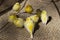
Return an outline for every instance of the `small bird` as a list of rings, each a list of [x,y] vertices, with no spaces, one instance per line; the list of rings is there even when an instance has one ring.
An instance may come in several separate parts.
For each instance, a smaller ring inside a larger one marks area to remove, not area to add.
[[[13,14],[8,17],[8,22],[12,22],[13,23],[15,19],[16,21],[17,17],[15,14]]]
[[[33,9],[31,5],[27,5],[25,8],[25,12],[30,13],[32,13]]]
[[[16,27],[22,28],[24,24],[24,20],[21,18],[16,18],[18,19],[14,20],[13,24],[14,22],[14,25],[16,25]]]
[[[39,19],[37,15],[33,15],[31,16],[26,18],[26,22],[25,20],[24,25],[27,30],[30,34],[30,38],[33,38],[33,34],[35,25],[36,22],[38,22],[38,18]]]
[[[20,3],[18,2],[14,4],[12,10],[16,11],[20,11],[19,10],[21,7]]]
[[[43,24],[46,24],[48,20],[48,18],[47,13],[44,9],[41,14],[41,19]]]
[[[41,10],[39,9],[36,10],[36,14],[39,18],[41,15]]]
[[[18,27],[22,28],[24,24],[24,20],[22,18],[18,18],[15,14],[11,15],[10,15],[8,19],[8,21],[14,24],[14,26],[15,24],[17,28]]]
[[[30,38],[34,38],[33,37],[34,25],[35,25],[32,20],[28,20],[30,21],[25,21],[24,25],[27,30],[30,34]]]
[[[36,23],[37,21],[38,23],[39,17],[37,15],[34,15],[30,16],[31,20]]]

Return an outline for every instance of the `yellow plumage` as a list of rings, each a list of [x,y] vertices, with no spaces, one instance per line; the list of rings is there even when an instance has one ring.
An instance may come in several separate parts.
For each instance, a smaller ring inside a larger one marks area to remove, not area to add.
[[[20,6],[19,2],[18,2],[14,4],[12,9],[15,11],[19,11],[20,7],[21,9],[21,4]]]
[[[30,13],[32,13],[33,9],[31,5],[27,5],[25,8],[25,12]]]
[[[32,20],[28,20],[30,21],[25,21],[24,25],[28,32],[30,33],[31,37],[29,38],[33,38],[33,37],[34,25],[35,25]]]
[[[32,33],[33,29],[34,29],[34,25],[33,21],[29,20],[31,21],[27,21],[24,23],[26,28],[27,28],[30,33]]]
[[[37,21],[38,23],[39,17],[37,15],[34,15],[30,16],[31,20],[36,23]]]
[[[45,24],[46,24],[48,19],[47,14],[47,13],[44,9],[41,14],[41,19],[44,25]]]
[[[24,23],[24,20],[21,18],[16,19],[18,20],[14,20],[13,24],[14,23],[15,26],[16,24],[16,27],[23,27]]]
[[[14,23],[15,26],[16,24],[16,27],[23,27],[24,23],[24,20],[21,18],[16,18],[18,17],[14,14],[12,15],[10,15],[8,19],[9,22]]]
[[[11,14],[8,18],[8,21],[11,22],[12,22],[17,19],[16,15],[14,13],[12,16]]]
[[[27,17],[26,20],[27,21],[31,20],[31,18],[29,17]]]
[[[37,23],[39,18],[37,15],[33,15],[31,16],[26,18],[26,20],[24,24],[25,27],[30,34],[32,36],[29,38],[33,38],[33,33],[36,21]]]

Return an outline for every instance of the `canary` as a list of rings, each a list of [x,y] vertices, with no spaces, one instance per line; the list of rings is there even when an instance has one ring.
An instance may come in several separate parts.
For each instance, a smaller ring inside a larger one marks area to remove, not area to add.
[[[30,16],[31,20],[36,23],[37,21],[38,23],[39,17],[37,15],[34,15]]]
[[[33,38],[33,34],[35,25],[36,21],[37,23],[39,18],[37,15],[33,15],[31,16],[26,18],[26,22],[25,20],[24,25],[28,32],[30,33],[31,37],[29,38]]]
[[[41,10],[39,9],[36,10],[36,14],[39,18],[41,15]]]
[[[21,9],[21,4],[20,6],[19,2],[18,2],[14,4],[12,9],[15,11],[19,11],[20,7]]]
[[[41,14],[41,19],[43,24],[46,24],[48,19],[47,13],[44,9]]]
[[[27,30],[30,34],[30,38],[34,38],[33,37],[34,25],[35,25],[32,20],[27,20],[29,21],[25,21],[24,25]]]
[[[24,20],[21,18],[16,18],[18,17],[14,14],[12,15],[10,15],[8,19],[8,21],[14,24],[15,25],[17,26],[15,27],[23,27],[24,23]]]
[[[13,24],[14,22],[14,26],[15,24],[17,28],[18,27],[22,28],[24,24],[24,20],[21,18],[17,18],[19,19],[14,20]]]
[[[32,13],[33,9],[31,5],[27,5],[25,8],[25,12],[30,13]]]
[[[12,16],[11,14],[8,18],[8,21],[11,22],[12,22],[17,19],[17,17],[14,13]]]

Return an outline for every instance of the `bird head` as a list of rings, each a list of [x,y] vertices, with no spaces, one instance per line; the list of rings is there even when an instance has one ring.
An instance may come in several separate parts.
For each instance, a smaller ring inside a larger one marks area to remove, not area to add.
[[[42,14],[46,15],[48,13],[44,10],[43,9]]]

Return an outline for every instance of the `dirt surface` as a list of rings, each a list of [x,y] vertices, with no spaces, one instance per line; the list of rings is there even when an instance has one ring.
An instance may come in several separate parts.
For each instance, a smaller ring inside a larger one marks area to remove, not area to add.
[[[46,10],[48,14],[47,14],[49,17],[49,23],[48,21],[47,25],[42,24],[42,22],[39,22],[38,26],[39,24],[39,28],[37,25],[36,28],[37,26],[37,30],[35,31],[33,40],[60,40],[60,18],[58,13],[53,3],[50,3],[50,1],[45,1],[43,2],[39,0],[28,0],[26,4],[27,5],[28,4],[32,5],[33,9],[34,9],[33,13],[37,12],[36,11],[36,9]],[[0,31],[0,40],[32,40],[29,38],[30,36],[26,29],[24,28],[16,28],[16,26],[11,23],[8,23],[5,27],[1,33]],[[7,13],[3,15],[0,17],[1,22],[0,20],[0,25],[1,27],[0,28],[5,24],[7,23],[7,18],[10,13],[11,12],[13,11],[7,11],[9,12],[5,12]],[[24,7],[22,11],[21,9],[21,12],[24,12]],[[21,15],[20,13],[19,15]],[[26,16],[25,14],[24,16]]]

